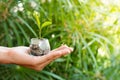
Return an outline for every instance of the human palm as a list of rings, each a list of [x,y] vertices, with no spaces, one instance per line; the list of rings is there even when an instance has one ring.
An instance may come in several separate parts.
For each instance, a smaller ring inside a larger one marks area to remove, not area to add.
[[[18,47],[15,47],[11,48],[8,54],[10,58],[11,63],[16,64],[27,67],[33,69],[37,70],[41,70],[52,61],[58,58],[71,52],[72,50],[73,52],[73,49],[65,45],[64,45],[60,46],[60,47],[53,50],[49,52],[50,53],[43,56],[34,56],[29,54],[30,52],[30,51],[29,47],[22,46]]]

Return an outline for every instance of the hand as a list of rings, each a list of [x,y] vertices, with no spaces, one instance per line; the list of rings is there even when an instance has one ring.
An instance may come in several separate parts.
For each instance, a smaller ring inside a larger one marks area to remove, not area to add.
[[[65,45],[64,45],[60,46],[60,47],[55,49],[51,51],[47,54],[43,56],[33,56],[29,54],[30,49],[28,48],[30,47],[23,47],[25,46],[18,47],[14,47],[9,50],[8,55],[10,59],[9,58],[10,62],[11,63],[20,65],[36,70],[41,70],[47,65],[54,60],[60,57],[69,53],[73,51],[73,49]]]

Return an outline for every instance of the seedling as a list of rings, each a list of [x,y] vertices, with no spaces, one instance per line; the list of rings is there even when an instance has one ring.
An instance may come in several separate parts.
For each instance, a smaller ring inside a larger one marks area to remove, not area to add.
[[[40,19],[40,15],[36,12],[34,12],[33,15],[35,19],[35,21],[39,30],[39,37],[41,40],[42,36],[42,29],[47,26],[51,25],[53,23],[50,21],[45,21],[45,22],[41,24]]]
[[[47,26],[52,24],[52,22],[51,21],[47,21],[42,24],[41,23],[39,17],[40,19],[40,15],[36,12],[34,12],[33,16],[34,16],[36,24],[37,24],[39,31],[39,37],[37,38],[33,38],[31,39],[30,50],[31,54],[37,56],[41,56],[46,54],[49,53],[50,49],[50,47],[49,40],[45,38],[42,38],[42,34],[41,33],[43,28]]]

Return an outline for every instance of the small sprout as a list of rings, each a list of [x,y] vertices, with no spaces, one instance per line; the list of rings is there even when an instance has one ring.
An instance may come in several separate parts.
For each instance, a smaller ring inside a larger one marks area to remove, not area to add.
[[[41,36],[43,35],[41,33],[43,28],[52,24],[52,22],[51,21],[47,21],[42,24],[41,25],[40,18],[40,14],[39,13],[35,11],[33,14],[34,17],[36,21],[39,31],[39,38],[43,38]]]

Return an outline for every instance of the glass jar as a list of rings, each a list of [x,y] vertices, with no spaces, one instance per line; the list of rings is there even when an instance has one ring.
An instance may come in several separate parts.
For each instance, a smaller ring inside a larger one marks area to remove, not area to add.
[[[49,53],[50,49],[50,45],[48,39],[44,38],[40,39],[36,38],[32,38],[31,40],[30,47],[30,54],[34,55],[35,56],[41,56]]]

